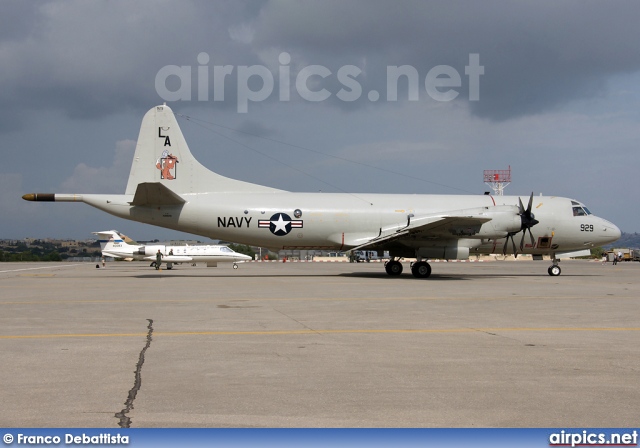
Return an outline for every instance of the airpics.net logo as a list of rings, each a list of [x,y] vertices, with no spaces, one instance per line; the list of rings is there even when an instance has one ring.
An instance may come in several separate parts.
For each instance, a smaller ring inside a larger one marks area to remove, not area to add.
[[[284,102],[290,101],[294,90],[301,99],[310,102],[322,102],[334,97],[341,101],[352,102],[361,99],[364,93],[359,77],[364,73],[357,65],[344,65],[334,72],[322,65],[306,65],[292,75],[290,53],[282,52],[279,56],[277,75],[264,65],[239,66],[227,65],[210,65],[210,56],[203,51],[197,57],[197,67],[189,66],[165,65],[156,74],[155,83],[156,91],[164,101],[225,101],[225,95],[229,96],[229,86],[236,86],[237,113],[248,113],[249,104],[267,100],[273,96],[277,80],[277,100]],[[469,101],[480,101],[480,76],[484,74],[484,66],[480,65],[479,53],[471,53],[464,70],[465,78],[454,67],[447,65],[435,65],[423,77],[412,65],[386,66],[386,102],[398,102],[399,90],[410,101],[420,101],[422,86],[429,98],[439,102],[447,102],[456,99],[465,86]],[[379,90],[372,89],[366,92],[368,102],[376,102],[382,99]],[[335,93],[327,89],[329,85],[337,86]],[[195,96],[192,88],[195,82]]]

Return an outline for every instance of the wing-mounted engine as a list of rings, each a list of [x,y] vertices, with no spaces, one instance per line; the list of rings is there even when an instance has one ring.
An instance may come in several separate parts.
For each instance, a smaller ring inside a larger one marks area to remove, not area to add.
[[[499,205],[501,206],[487,207],[478,214],[491,219],[483,225],[477,236],[485,239],[495,239],[504,238],[513,232],[518,232],[521,228],[521,221],[518,207],[506,205]]]
[[[522,224],[519,208],[517,206],[502,205],[490,207],[484,207],[454,211],[444,215],[433,215],[415,219],[410,227],[406,228],[407,233],[418,239],[429,239],[436,238],[447,239],[452,238],[456,240],[469,238],[476,239],[495,239],[504,238],[513,233],[521,230]]]

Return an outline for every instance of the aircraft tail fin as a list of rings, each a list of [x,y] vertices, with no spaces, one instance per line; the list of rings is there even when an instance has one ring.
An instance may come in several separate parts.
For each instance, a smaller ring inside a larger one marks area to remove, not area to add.
[[[114,243],[124,243],[122,238],[117,231],[113,230],[108,231],[92,232],[93,234],[98,236],[98,240],[100,244],[102,251],[108,250],[108,246],[112,245]]]
[[[126,244],[133,245],[139,245],[138,242],[132,239],[126,235],[120,232],[117,232],[124,241]]]
[[[214,173],[199,163],[192,155],[181,131],[175,116],[170,107],[166,105],[160,105],[153,108],[146,113],[143,119],[125,194],[130,195],[136,195],[139,184],[145,183],[160,184],[178,195],[192,193],[215,192],[261,192],[278,190],[271,188],[232,179]]]

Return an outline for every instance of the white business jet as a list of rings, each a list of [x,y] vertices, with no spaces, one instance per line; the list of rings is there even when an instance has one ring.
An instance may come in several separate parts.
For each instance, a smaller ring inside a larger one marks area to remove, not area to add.
[[[103,256],[127,259],[152,261],[152,266],[156,268],[156,255],[159,250],[162,255],[162,262],[166,263],[167,269],[172,269],[174,264],[187,263],[195,264],[199,262],[206,263],[208,267],[216,267],[218,262],[232,262],[234,270],[238,267],[237,263],[252,260],[250,256],[238,253],[224,245],[142,245],[126,243],[116,230],[93,232],[99,239]]]

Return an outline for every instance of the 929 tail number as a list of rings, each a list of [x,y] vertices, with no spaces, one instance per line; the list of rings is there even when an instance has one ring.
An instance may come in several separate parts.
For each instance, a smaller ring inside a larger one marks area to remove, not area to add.
[[[594,231],[594,227],[593,224],[581,224],[580,226],[580,230],[584,232],[592,232]]]

